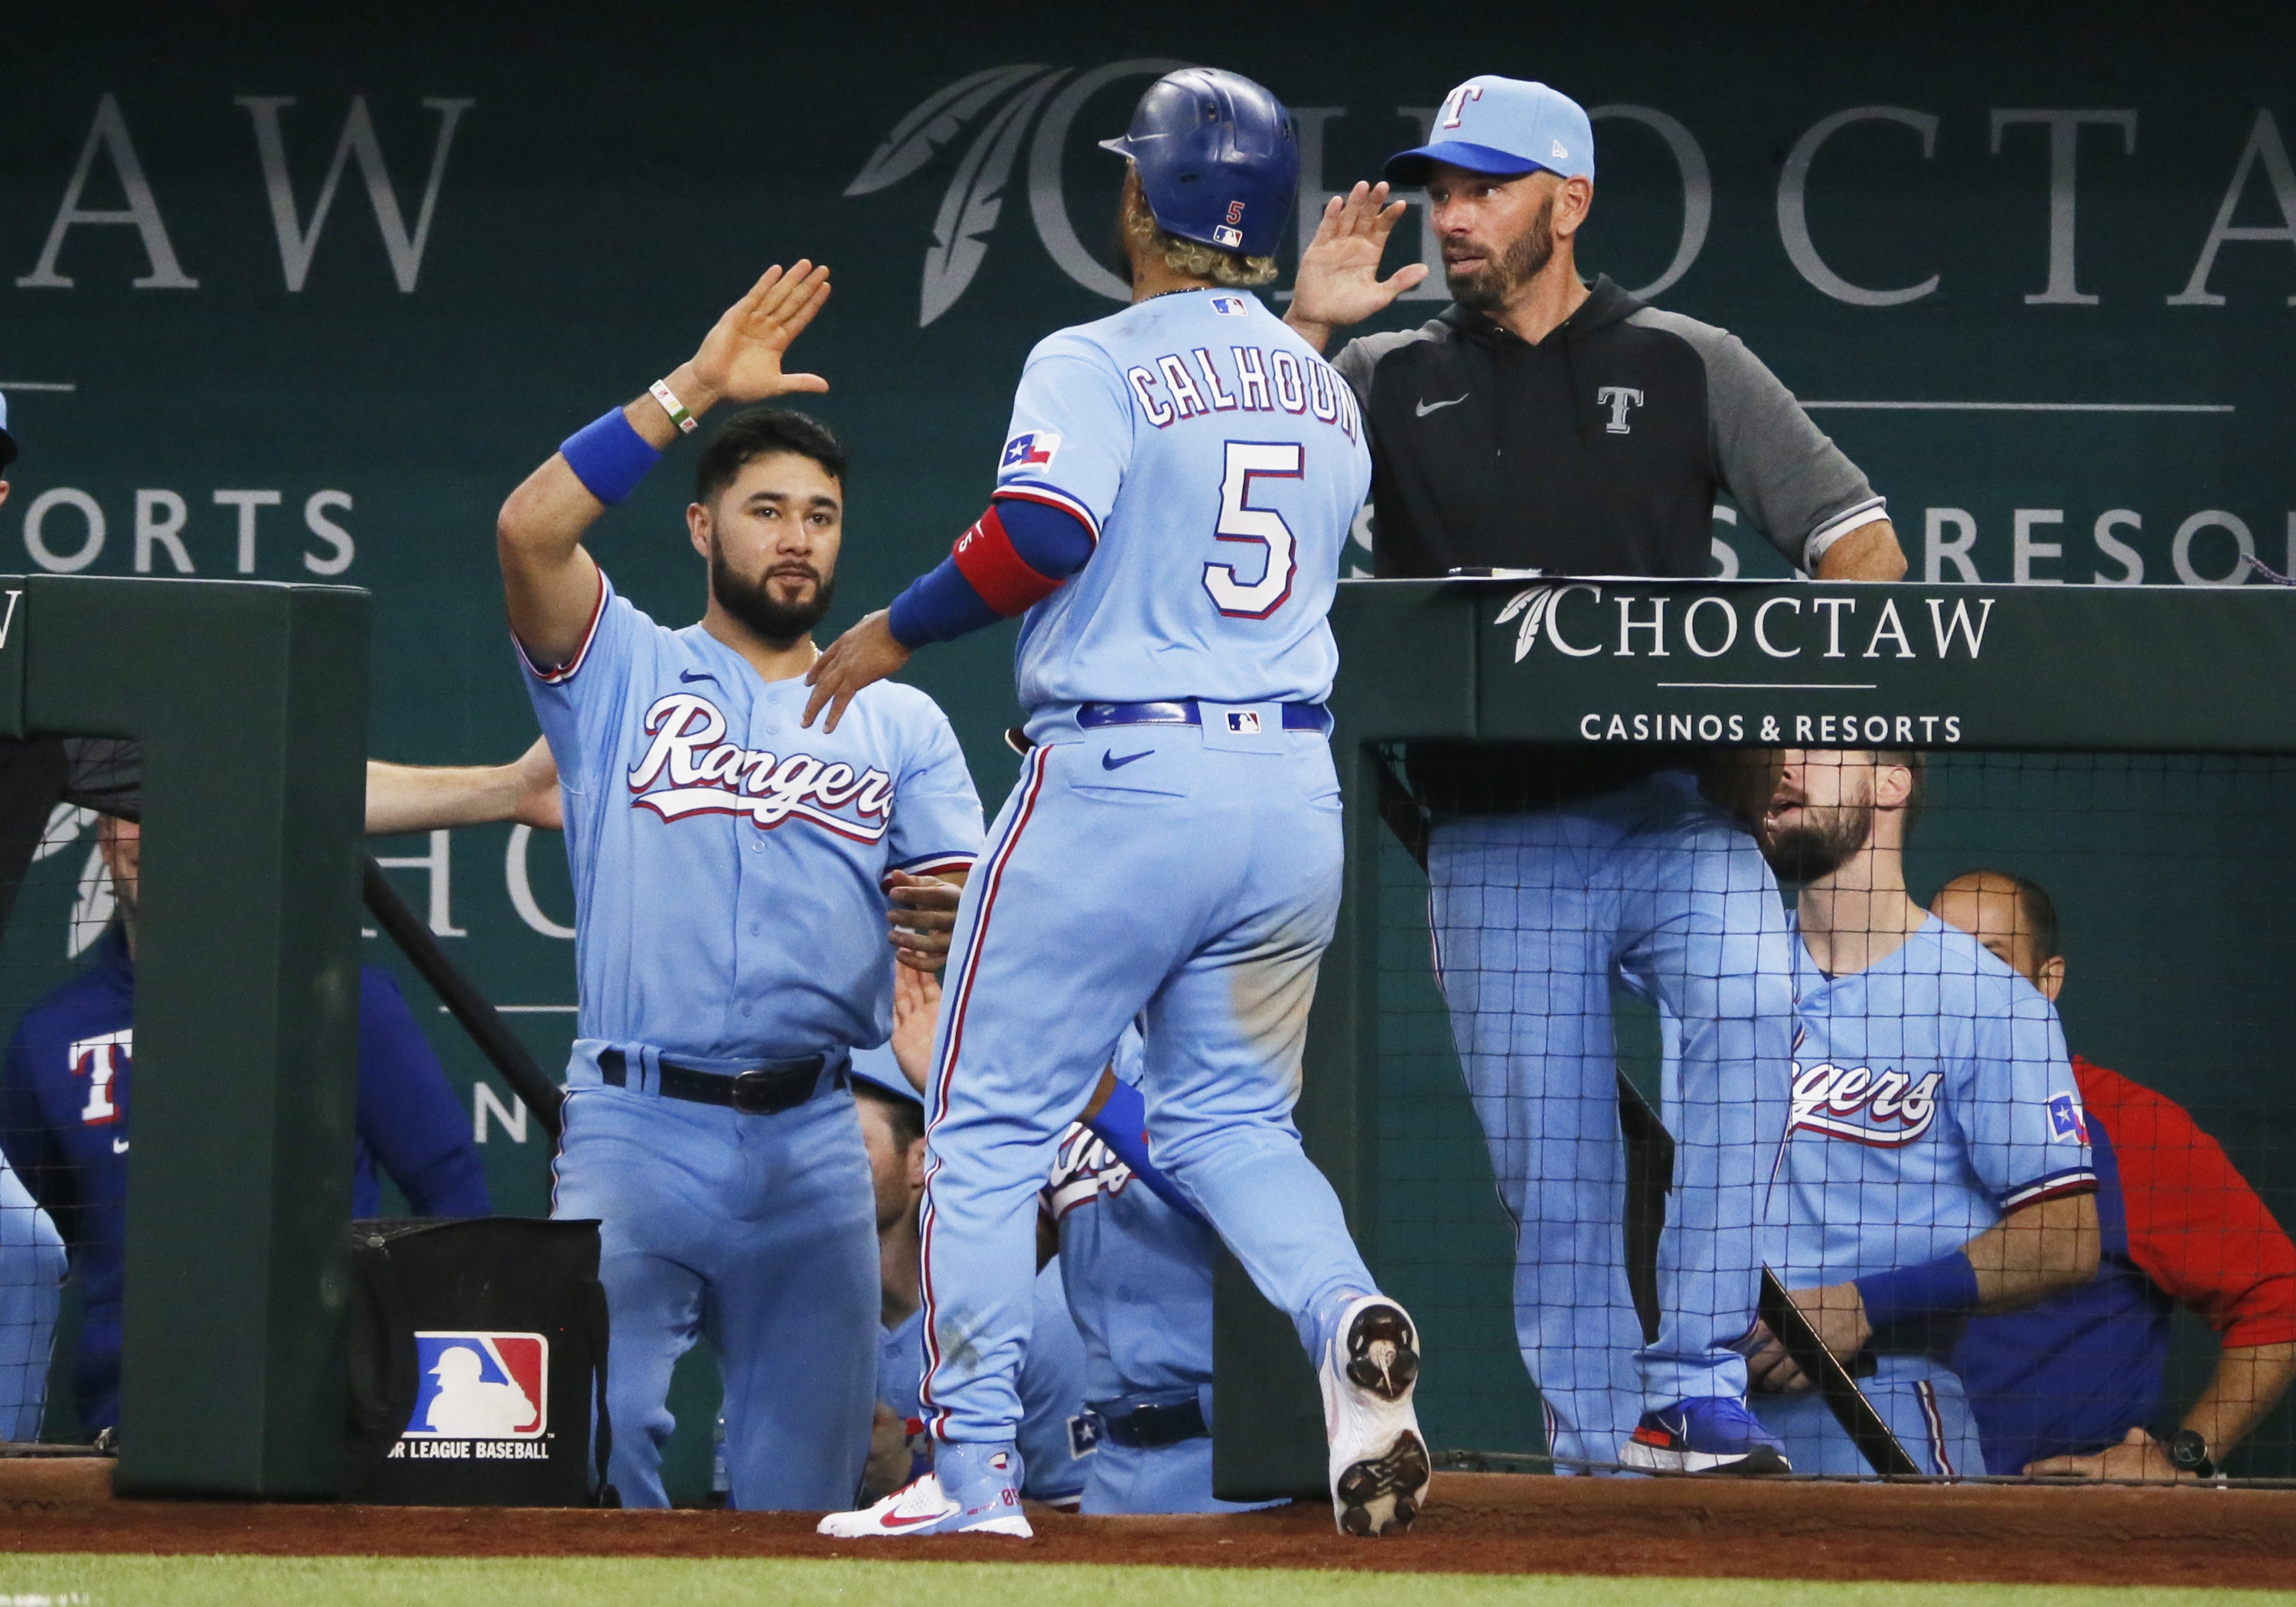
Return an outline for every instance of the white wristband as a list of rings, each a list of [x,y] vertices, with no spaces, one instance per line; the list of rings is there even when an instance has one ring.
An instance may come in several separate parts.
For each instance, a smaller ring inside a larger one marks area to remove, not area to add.
[[[692,433],[697,427],[698,422],[672,392],[665,380],[656,380],[650,388],[650,393],[682,433]]]

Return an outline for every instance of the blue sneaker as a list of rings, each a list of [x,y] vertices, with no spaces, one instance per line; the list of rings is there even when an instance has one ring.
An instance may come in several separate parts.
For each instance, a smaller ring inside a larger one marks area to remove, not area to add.
[[[1012,1445],[943,1444],[936,1449],[936,1469],[865,1510],[825,1515],[816,1527],[819,1534],[840,1538],[894,1537],[972,1533],[1029,1538],[1034,1534],[1021,1505],[1021,1458]]]
[[[1743,1476],[1792,1472],[1782,1441],[1763,1427],[1743,1400],[1732,1397],[1690,1398],[1660,1410],[1645,1413],[1620,1455],[1621,1465],[1646,1472]]]

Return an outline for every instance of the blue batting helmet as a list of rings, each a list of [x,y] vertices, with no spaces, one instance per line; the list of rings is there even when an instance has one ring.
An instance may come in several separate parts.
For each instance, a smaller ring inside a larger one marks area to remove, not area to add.
[[[1272,255],[1296,195],[1300,160],[1293,119],[1268,90],[1240,75],[1215,69],[1186,68],[1162,77],[1142,97],[1125,137],[1101,142],[1103,147],[1133,160],[1155,223],[1170,234],[1245,256]]]

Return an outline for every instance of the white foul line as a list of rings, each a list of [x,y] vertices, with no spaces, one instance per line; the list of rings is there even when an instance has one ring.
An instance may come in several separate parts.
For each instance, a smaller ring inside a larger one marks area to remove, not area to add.
[[[2110,414],[2229,414],[2234,412],[2234,405],[2046,402],[1834,400],[1802,402],[1805,410],[1864,410],[2095,413]]]
[[[1659,689],[1789,690],[1877,690],[1878,684],[1803,683],[1662,683],[1655,684]]]
[[[0,391],[71,393],[76,391],[76,384],[66,382],[36,382],[0,381]]]

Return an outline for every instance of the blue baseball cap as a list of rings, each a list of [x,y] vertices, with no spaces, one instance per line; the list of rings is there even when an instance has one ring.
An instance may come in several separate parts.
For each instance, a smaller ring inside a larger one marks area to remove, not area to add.
[[[1430,143],[1395,154],[1385,165],[1384,177],[1392,184],[1423,184],[1432,164],[1440,162],[1486,174],[1513,176],[1543,169],[1564,177],[1594,177],[1594,144],[1588,115],[1574,100],[1543,84],[1484,74],[1454,87],[1436,113]]]
[[[0,394],[0,470],[4,470],[18,457],[19,452],[16,441],[7,429],[6,417],[6,402],[4,394]]]
[[[873,1049],[853,1050],[849,1069],[850,1079],[890,1098],[922,1107],[922,1095],[910,1084],[888,1044]]]

